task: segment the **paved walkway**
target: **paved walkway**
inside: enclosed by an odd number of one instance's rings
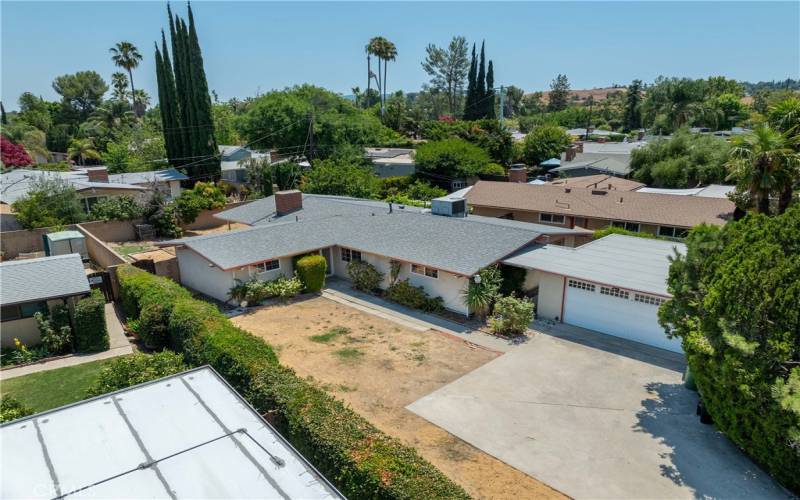
[[[0,381],[27,375],[33,373],[82,364],[134,353],[133,348],[125,335],[121,320],[121,312],[116,309],[114,303],[106,303],[105,308],[105,314],[110,344],[110,350],[92,354],[79,354],[63,356],[56,359],[51,359],[28,365],[14,368],[10,368],[0,371]]]
[[[327,287],[322,292],[322,296],[370,314],[389,320],[418,331],[425,331],[431,329],[443,332],[479,346],[498,352],[509,352],[516,344],[480,331],[472,330],[466,325],[461,324],[433,315],[411,309],[353,289],[344,280],[327,280]]]

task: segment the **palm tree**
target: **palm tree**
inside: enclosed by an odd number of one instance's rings
[[[94,111],[90,116],[88,121],[95,126],[103,126],[109,130],[112,130],[128,124],[134,121],[134,115],[131,110],[130,105],[126,100],[115,100],[105,102]]]
[[[727,164],[729,171],[728,180],[736,180],[738,189],[747,192],[758,213],[770,214],[770,194],[780,193],[778,213],[783,213],[791,202],[792,196],[792,187],[799,177],[800,155],[793,147],[798,144],[798,136],[791,137],[776,130],[767,125],[759,125],[750,133],[733,137],[731,141],[732,146]]]
[[[114,90],[113,93],[113,98],[117,100],[124,100],[127,98],[128,90],[127,92],[128,84],[128,76],[124,73],[120,72],[116,72],[112,74],[112,86]]]
[[[96,150],[93,142],[91,138],[86,138],[84,139],[74,139],[72,140],[68,149],[68,157],[71,159],[77,158],[80,165],[84,165],[87,159],[101,159],[100,153]]]
[[[137,110],[135,89],[133,81],[132,70],[138,67],[139,63],[142,59],[142,56],[139,52],[137,47],[130,42],[124,41],[116,43],[116,46],[109,49],[115,65],[128,71],[133,99],[133,107],[135,112],[139,115]]]
[[[385,110],[386,97],[387,93],[386,82],[387,65],[388,61],[395,61],[397,54],[397,50],[395,44],[381,36],[371,38],[366,48],[368,56],[368,66],[369,64],[369,56],[374,55],[379,58],[378,71],[378,85],[381,96],[381,113],[383,114]],[[381,78],[381,62],[383,62],[383,75]]]
[[[142,89],[136,89],[134,95],[136,101],[141,107],[143,111],[147,109],[150,105],[151,101],[150,96]]]

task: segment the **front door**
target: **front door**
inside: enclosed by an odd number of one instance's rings
[[[332,252],[330,247],[321,249],[321,255],[323,255],[326,261],[327,265],[326,276],[331,276],[333,273],[333,265]]]

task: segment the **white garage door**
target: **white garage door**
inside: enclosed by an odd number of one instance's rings
[[[658,324],[657,317],[658,306],[663,299],[653,296],[611,288],[568,278],[563,321],[566,323],[639,342],[676,352],[682,352],[680,341],[676,339],[668,339],[662,327]]]

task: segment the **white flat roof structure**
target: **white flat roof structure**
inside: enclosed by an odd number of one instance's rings
[[[0,498],[268,498],[301,499],[343,498],[280,434],[265,421],[210,367],[203,367],[0,425],[0,438],[2,449]]]
[[[504,264],[556,274],[620,288],[669,297],[666,280],[670,263],[669,257],[674,256],[676,250],[684,255],[686,251],[684,243],[612,234],[605,237],[575,248],[552,245],[539,246],[519,253],[503,261]]]

